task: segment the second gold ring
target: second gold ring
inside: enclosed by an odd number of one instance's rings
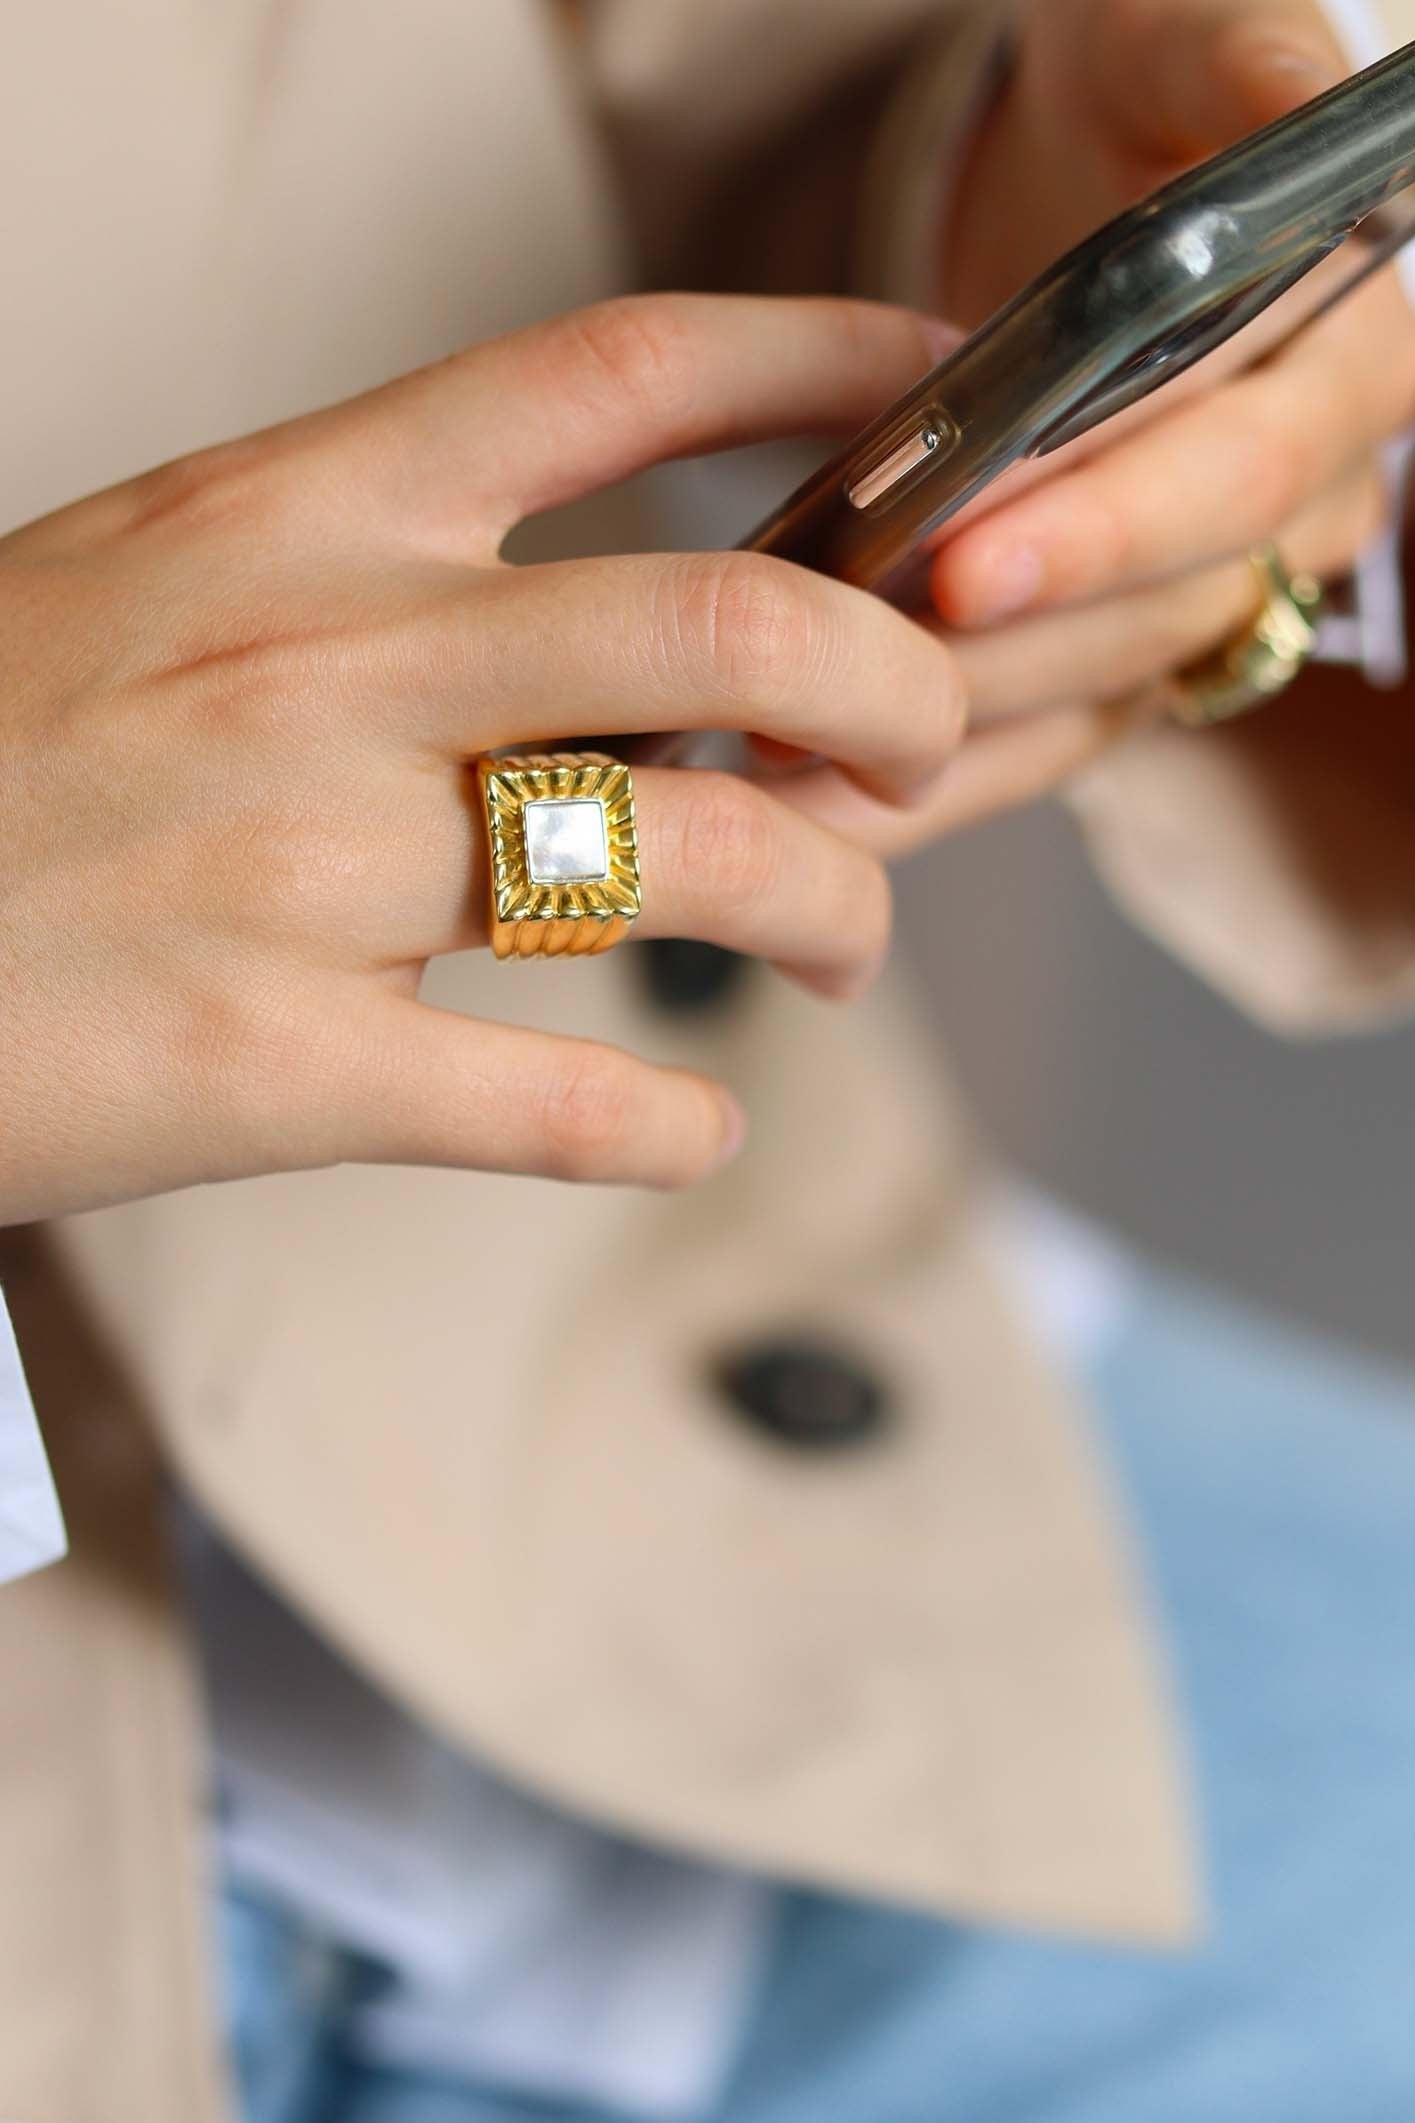
[[[1171,686],[1173,716],[1188,727],[1203,728],[1230,720],[1278,697],[1294,682],[1314,654],[1324,607],[1323,591],[1313,576],[1289,573],[1273,544],[1255,547],[1248,558],[1261,591],[1261,605],[1253,620],[1221,648],[1178,673]]]

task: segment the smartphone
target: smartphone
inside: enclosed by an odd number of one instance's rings
[[[744,544],[910,604],[923,592],[928,540],[1012,466],[1056,451],[1173,380],[1244,328],[1362,230],[1346,271],[1293,326],[1300,330],[1389,260],[1415,232],[1415,49],[1414,44],[1171,183],[1064,256],[793,494]]]

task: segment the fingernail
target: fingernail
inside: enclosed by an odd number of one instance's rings
[[[1043,588],[1045,573],[1041,554],[1035,548],[1017,547],[1002,553],[989,568],[974,604],[974,613],[980,623],[991,623],[1020,614],[1036,602]]]
[[[711,1169],[715,1171],[720,1170],[735,1160],[745,1146],[748,1130],[747,1116],[738,1102],[730,1094],[722,1093],[721,1098],[723,1113],[723,1133],[717,1156]]]

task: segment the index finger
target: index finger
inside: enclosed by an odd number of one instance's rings
[[[489,557],[517,521],[621,480],[654,463],[761,440],[848,429],[868,421],[958,344],[956,331],[909,311],[861,301],[665,295],[616,299],[484,344],[386,387],[378,396],[396,437],[389,470],[430,540],[459,557]]]

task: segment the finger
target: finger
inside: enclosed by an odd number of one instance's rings
[[[1177,409],[958,534],[934,562],[932,584],[937,610],[956,626],[990,625],[1021,612],[1060,608],[1170,577],[1248,550],[1405,426],[1415,408],[1415,361],[1391,358],[1392,347],[1411,346],[1415,329],[1399,288],[1385,284],[1323,322],[1267,367]]]
[[[433,538],[463,553],[471,525],[494,547],[520,518],[567,502],[657,462],[762,439],[854,428],[869,420],[958,343],[958,333],[914,313],[864,302],[661,295],[617,299],[485,344],[385,388],[378,424],[389,471]]]
[[[837,998],[857,996],[873,981],[888,951],[892,899],[886,874],[868,855],[736,775],[701,771],[640,770],[635,777],[645,911],[636,927],[641,936],[688,937],[772,961],[810,989]]]
[[[1094,604],[1017,623],[985,634],[955,639],[954,647],[965,675],[975,725],[1078,697],[1117,699],[1188,662],[1246,624],[1255,609],[1254,577],[1246,557],[1163,584],[1129,592]],[[1380,472],[1368,467],[1298,515],[1280,531],[1277,543],[1288,567],[1326,579],[1345,573],[1384,524],[1388,502]]]
[[[886,861],[903,858],[939,838],[1037,800],[1064,786],[1095,759],[1154,719],[1162,704],[1153,699],[1088,704],[1072,703],[992,727],[970,737],[927,805],[907,814],[875,802],[834,774],[820,770],[774,788],[780,800]]]
[[[457,591],[441,613],[424,620],[408,655],[399,649],[397,669],[384,669],[377,697],[381,717],[399,687],[416,737],[456,757],[487,748],[486,713],[468,709],[469,695],[498,703],[493,742],[521,747],[598,732],[634,734],[667,730],[759,730],[838,761],[886,800],[911,801],[943,766],[961,737],[967,706],[949,649],[875,597],[765,555],[730,553],[619,558],[501,570]]]
[[[335,1158],[362,1162],[430,1165],[570,1180],[669,1188],[690,1185],[717,1171],[740,1147],[745,1123],[735,1101],[720,1086],[691,1072],[662,1068],[611,1047],[466,1018],[391,994],[350,1006],[349,1042],[360,1058],[357,1069],[325,1085],[321,1121]]]
[[[1114,137],[1148,162],[1184,164],[1221,149],[1336,85],[1350,70],[1324,12],[1311,0],[1271,0],[1235,7],[1232,0],[1111,0],[1101,7],[1093,33],[1093,81],[1097,110]]]
[[[880,865],[738,776],[714,771],[643,767],[633,777],[644,911],[634,927],[637,938],[687,937],[767,960],[804,986],[831,998],[854,997],[873,981],[888,951],[892,894]],[[376,970],[408,969],[440,955],[488,946],[491,920],[490,864],[484,815],[464,784],[426,778],[400,808],[395,794],[380,801],[381,832],[356,874],[356,903],[333,908],[319,891],[300,895],[313,942],[328,932],[330,918]],[[342,875],[334,886],[343,898],[349,889]]]

